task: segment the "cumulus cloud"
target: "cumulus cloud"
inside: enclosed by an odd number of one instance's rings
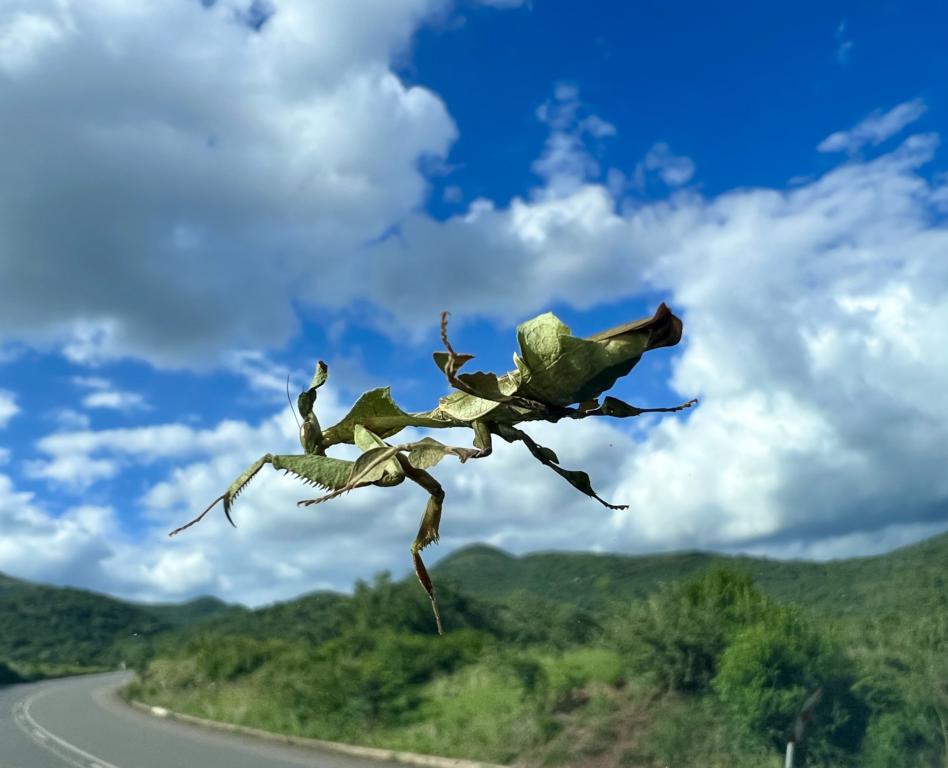
[[[634,176],[635,183],[638,188],[644,189],[647,175],[654,172],[667,187],[677,187],[685,184],[693,177],[695,170],[695,164],[691,159],[685,156],[674,155],[667,143],[659,142],[651,147],[642,161],[637,165]]]
[[[117,533],[113,512],[107,507],[84,505],[71,508],[60,516],[55,516],[42,508],[31,493],[17,490],[10,476],[0,473],[0,529],[4,530],[0,542],[0,571],[15,574],[20,577],[60,583],[77,583],[104,586],[102,563],[112,552],[106,541]]]
[[[85,430],[89,428],[91,421],[87,414],[68,408],[63,408],[49,412],[46,416],[50,421],[55,422],[56,431]]]
[[[858,151],[867,144],[875,146],[902,131],[906,126],[920,118],[927,110],[926,104],[919,98],[900,104],[885,113],[877,109],[850,130],[834,132],[825,138],[817,147],[820,152],[845,152],[852,154]]]
[[[0,116],[17,114],[0,152],[0,325],[11,338],[58,346],[74,362],[93,365],[126,354],[169,365],[223,363],[263,391],[276,391],[267,360],[242,353],[218,360],[217,349],[275,348],[294,331],[294,300],[344,307],[358,298],[393,320],[389,330],[429,326],[441,309],[513,323],[559,302],[581,310],[645,295],[665,298],[685,320],[685,342],[676,350],[671,385],[684,398],[701,397],[699,410],[630,426],[580,422],[531,428],[570,467],[588,469],[604,497],[633,506],[614,515],[572,489],[517,446],[500,445],[491,460],[437,468],[448,492],[442,550],[484,538],[517,551],[550,547],[630,551],[697,546],[823,557],[900,544],[947,526],[948,482],[938,460],[948,439],[948,412],[938,404],[947,387],[948,279],[945,184],[920,172],[936,150],[937,137],[917,134],[871,162],[858,158],[858,148],[882,143],[922,114],[924,103],[911,101],[824,140],[820,149],[854,154],[848,163],[788,189],[741,189],[710,199],[684,188],[694,169],[667,147],[650,152],[649,168],[672,189],[667,200],[624,202],[617,173],[603,175],[595,150],[617,129],[585,111],[575,87],[562,84],[537,114],[550,130],[535,167],[541,185],[503,208],[482,198],[443,222],[416,212],[425,184],[417,161],[427,155],[444,156],[456,132],[444,106],[429,90],[405,87],[390,71],[389,60],[435,3],[407,0],[367,15],[363,3],[314,4],[285,0],[256,32],[238,12],[249,3],[145,3],[129,14],[108,1],[5,3]],[[0,487],[6,545],[0,566],[28,575],[78,560],[16,560],[17,536],[28,554],[61,526],[88,561],[90,581],[109,573],[129,596],[181,596],[203,590],[256,603],[323,586],[343,587],[376,568],[400,568],[425,500],[419,488],[365,489],[313,511],[296,508],[301,486],[272,472],[257,479],[234,510],[241,529],[226,532],[219,513],[170,543],[163,534],[215,498],[261,450],[296,451],[295,428],[283,410],[259,424],[225,421],[207,430],[176,423],[122,430],[62,429],[41,439],[29,475],[81,490],[135,465],[175,462],[136,504],[153,527],[137,542],[102,548],[100,534],[115,524],[106,507],[78,506],[56,519],[5,477]],[[60,25],[63,34],[23,32],[23,13]],[[321,390],[320,416],[340,415],[339,400]],[[47,119],[65,104],[72,110],[68,122]],[[397,237],[373,238],[397,225]]]
[[[295,424],[285,410],[281,409],[272,419],[257,427],[235,420],[223,421],[211,428],[201,429],[179,422],[133,427],[99,430],[82,429],[76,430],[61,429],[38,440],[35,446],[44,458],[27,462],[25,466],[27,475],[35,479],[43,479],[81,493],[96,482],[116,476],[125,465],[145,465],[164,460],[186,460],[205,454],[221,454],[234,445],[268,446],[270,452],[293,452],[299,448],[296,436],[288,443],[281,435],[289,427],[295,436]],[[334,389],[328,386],[320,390],[319,409],[326,418],[338,418],[343,415]]]
[[[426,185],[418,159],[444,156],[457,131],[439,97],[424,88],[405,86],[389,69],[389,59],[406,46],[419,22],[442,4],[437,0],[408,0],[379,4],[365,0],[313,4],[304,0],[282,0],[258,30],[247,16],[250,1],[139,3],[134,12],[110,0],[9,0],[0,11],[0,119],[8,128],[0,153],[0,325],[3,337],[61,349],[72,361],[90,365],[128,354],[161,365],[214,366],[220,349],[279,345],[297,329],[291,301],[344,305],[357,278],[345,267],[345,256],[407,215],[421,201]]]
[[[405,225],[401,242],[384,244],[410,260],[416,252],[451,253],[458,259],[430,272],[430,289],[464,311],[505,315],[514,321],[558,301],[582,307],[650,291],[666,299],[685,319],[685,343],[678,349],[672,385],[682,397],[701,397],[697,412],[660,422],[623,464],[613,496],[633,503],[630,512],[613,514],[610,537],[586,537],[583,543],[621,549],[707,546],[826,556],[836,543],[848,555],[857,541],[904,543],[908,534],[948,527],[948,487],[936,459],[948,436],[948,411],[936,405],[948,383],[944,339],[948,332],[948,232],[937,215],[943,188],[919,172],[936,152],[937,136],[911,135],[895,150],[871,161],[851,162],[788,190],[743,189],[709,200],[691,192],[621,210],[603,186],[582,182],[572,193],[552,199],[515,200],[504,210],[483,201],[443,223],[416,216]],[[402,298],[410,289],[393,270],[384,277],[394,292],[378,299],[406,314],[435,309]]]
[[[90,391],[82,397],[81,401],[83,406],[88,409],[107,409],[125,412],[140,410],[148,410],[149,407],[141,394],[115,388],[109,380],[101,377],[75,376],[72,380],[77,387]],[[65,420],[69,420],[68,414]]]
[[[272,396],[285,397],[287,378],[289,371],[287,367],[273,362],[264,353],[257,350],[231,350],[224,357],[224,364],[227,369],[243,378],[247,384],[252,390]]]
[[[549,197],[561,196],[572,192],[586,180],[598,178],[602,169],[588,146],[589,139],[598,140],[616,135],[616,127],[594,114],[588,114],[575,85],[562,82],[555,87],[553,97],[538,108],[537,113],[538,120],[550,127],[550,131],[541,156],[533,163],[532,168],[546,183],[536,193]]]
[[[21,410],[16,402],[16,394],[7,390],[0,390],[0,429],[5,428],[11,418],[12,418]]]

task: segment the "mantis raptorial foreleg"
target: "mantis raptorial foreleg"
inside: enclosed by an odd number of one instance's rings
[[[226,492],[212,501],[210,505],[196,518],[172,531],[169,535],[173,536],[199,522],[218,502],[223,501],[225,515],[232,526],[236,527],[230,515],[230,509],[235,499],[249,483],[252,478],[267,464],[272,464],[274,468],[296,476],[309,484],[328,489],[337,489],[345,485],[351,474],[353,462],[337,458],[312,454],[296,455],[278,455],[266,454],[254,462],[231,484]]]
[[[436,598],[434,587],[420,554],[425,547],[439,539],[439,529],[445,493],[439,482],[425,470],[414,467],[406,457],[399,455],[398,458],[407,478],[418,484],[430,494],[417,535],[410,548],[415,574],[428,595],[431,602],[439,635],[444,633]]]

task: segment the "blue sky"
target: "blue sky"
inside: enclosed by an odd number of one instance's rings
[[[318,588],[344,588],[384,567],[402,575],[424,498],[410,489],[370,489],[303,512],[293,504],[306,493],[286,479],[262,476],[239,500],[235,532],[217,514],[174,541],[164,534],[215,498],[247,463],[266,451],[293,452],[296,427],[282,388],[289,374],[294,398],[319,357],[330,363],[330,381],[317,406],[325,425],[366,389],[389,384],[405,409],[429,409],[447,389],[429,354],[438,347],[437,313],[449,309],[454,344],[497,373],[510,368],[516,324],[549,309],[583,335],[650,314],[664,300],[685,320],[683,344],[649,354],[615,393],[641,406],[669,405],[697,395],[702,406],[687,414],[612,424],[540,425],[535,436],[557,449],[565,465],[588,470],[605,497],[632,505],[628,512],[605,511],[509,445],[478,465],[438,467],[448,495],[438,557],[465,543],[488,541],[516,552],[551,548],[635,552],[698,548],[786,557],[840,557],[883,551],[948,529],[948,488],[941,469],[948,419],[938,395],[948,384],[948,255],[944,77],[948,61],[939,37],[948,13],[940,4],[734,4],[713,11],[705,4],[476,0],[394,0],[382,9],[370,2],[143,2],[131,13],[119,0],[13,1],[0,9],[0,116],[10,133],[0,150],[0,540],[0,572],[139,599],[181,599],[204,592],[256,604]]]

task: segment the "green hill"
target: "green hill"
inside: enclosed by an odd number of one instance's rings
[[[227,616],[238,616],[248,613],[249,609],[242,606],[229,604],[215,597],[204,596],[179,604],[172,603],[158,604],[151,604],[145,603],[133,604],[158,619],[165,624],[175,627],[187,626]]]
[[[841,618],[923,612],[943,603],[948,592],[948,533],[884,555],[819,563],[687,552],[643,556],[582,553],[537,553],[516,557],[487,545],[475,545],[452,553],[436,564],[432,571],[449,615],[453,613],[459,626],[492,626],[497,633],[508,612],[545,614],[579,631],[595,617],[606,614],[612,603],[649,596],[663,583],[687,579],[714,565],[735,565],[748,571],[761,591],[783,602],[796,602],[824,615]],[[356,597],[322,591],[252,611],[205,596],[182,604],[135,604],[88,591],[35,584],[0,574],[0,659],[30,674],[49,674],[102,667],[149,658],[157,644],[175,643],[174,637],[204,633],[299,640],[316,645],[342,633],[352,619]],[[410,599],[418,591],[416,620],[427,629],[430,617],[418,586],[410,578],[404,584]],[[371,610],[387,616],[394,609],[383,602]],[[401,588],[389,599],[393,604],[401,601]]]
[[[371,583],[358,582],[352,595],[319,592],[256,610],[226,614],[163,637],[136,665],[141,675],[128,694],[155,706],[293,735],[525,766],[583,765],[776,767],[784,764],[785,731],[815,686],[824,692],[799,753],[800,764],[822,768],[926,768],[945,765],[944,722],[948,721],[948,599],[943,572],[948,558],[948,535],[884,555],[822,563],[772,560],[692,552],[637,556],[578,553],[537,553],[517,557],[481,544],[452,553],[432,568],[446,633],[437,638],[428,601],[413,576],[396,582],[383,573]]]
[[[685,552],[654,555],[628,555],[556,552],[527,554],[519,558],[487,545],[476,545],[456,551],[439,561],[432,569],[437,579],[450,581],[472,594],[488,600],[508,600],[520,591],[595,612],[615,601],[641,598],[653,593],[659,584],[688,578],[712,566],[734,566],[748,571],[762,592],[784,602],[797,602],[827,616],[849,616],[898,613],[908,606],[919,606],[939,595],[948,594],[948,577],[945,572],[948,561],[948,533],[883,555],[823,562],[786,561],[695,552]]]
[[[147,646],[154,638],[178,628],[244,609],[236,608],[213,598],[202,598],[180,605],[154,605],[129,603],[109,596],[72,588],[63,588],[31,583],[0,574],[0,660],[8,663],[27,676],[41,676],[112,667],[131,655],[147,652]]]

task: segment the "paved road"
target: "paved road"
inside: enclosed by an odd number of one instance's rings
[[[153,717],[130,708],[117,698],[115,690],[131,678],[131,673],[122,672],[72,678],[0,688],[0,768],[300,768],[389,768],[391,764],[281,745],[233,734],[210,731],[197,727]]]

